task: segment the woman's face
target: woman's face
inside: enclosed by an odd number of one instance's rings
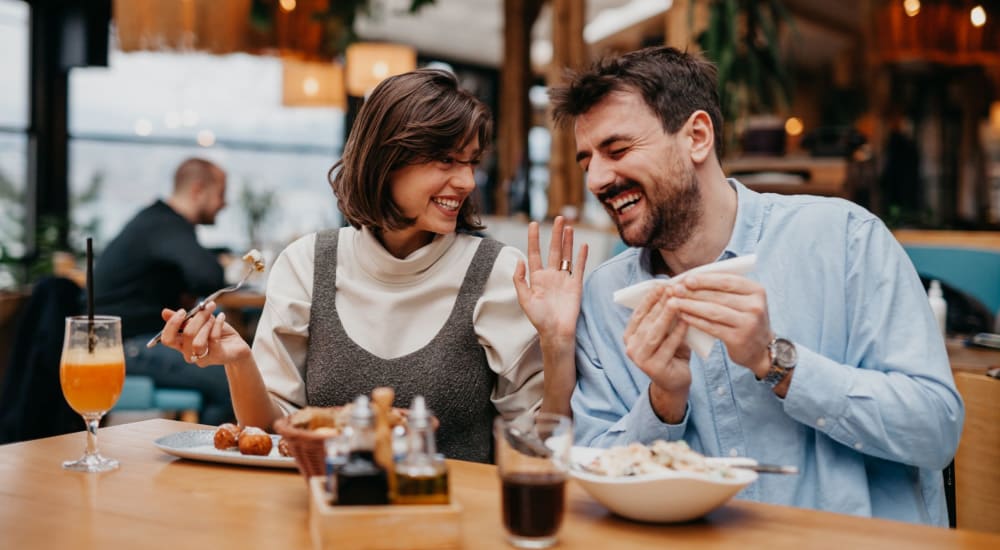
[[[406,217],[414,219],[414,224],[404,229],[384,232],[383,236],[387,250],[398,257],[403,257],[431,241],[436,234],[447,234],[455,231],[460,210],[465,201],[475,188],[474,171],[480,157],[478,137],[474,137],[463,150],[445,154],[442,158],[405,166],[392,174],[390,183],[392,199]]]

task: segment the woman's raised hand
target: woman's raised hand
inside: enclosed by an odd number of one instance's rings
[[[161,315],[165,322],[161,343],[179,351],[188,362],[202,366],[228,364],[241,360],[249,356],[251,352],[250,347],[232,326],[225,322],[225,314],[211,315],[215,308],[215,302],[209,302],[203,310],[184,322],[185,313],[183,309],[175,311],[163,308]]]
[[[559,216],[554,219],[547,261],[543,264],[540,250],[539,227],[536,222],[530,222],[528,230],[527,270],[524,262],[519,262],[514,275],[514,282],[518,297],[519,304],[542,338],[575,338],[576,323],[579,313],[588,248],[587,244],[581,244],[574,263],[573,258],[574,237],[572,227],[566,225],[563,217]],[[530,276],[526,278],[526,271],[530,271]]]

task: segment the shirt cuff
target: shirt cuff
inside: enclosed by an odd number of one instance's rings
[[[844,415],[848,400],[846,399],[854,377],[854,369],[846,367],[813,351],[796,344],[798,360],[788,391],[783,401],[783,409],[790,416],[796,420],[819,431],[832,435]]]
[[[662,422],[653,409],[650,399],[648,385],[640,394],[629,412],[624,416],[609,429],[609,434],[620,433],[627,442],[639,442],[648,444],[658,440],[674,441],[682,439],[687,427],[690,411],[690,404],[686,403],[684,416],[678,424],[669,424]]]

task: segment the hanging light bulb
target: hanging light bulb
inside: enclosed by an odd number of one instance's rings
[[[987,15],[985,10],[982,5],[977,5],[971,9],[970,14],[970,21],[974,27],[981,27],[985,24],[987,19]]]
[[[921,5],[919,0],[904,0],[903,4],[904,11],[908,17],[913,17],[920,13]]]
[[[803,133],[804,127],[802,120],[797,117],[791,117],[786,120],[785,125],[786,133],[792,136],[797,136]]]

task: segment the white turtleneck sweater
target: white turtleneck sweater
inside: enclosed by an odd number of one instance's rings
[[[368,229],[342,228],[339,233],[336,280],[336,306],[346,332],[358,345],[380,358],[390,359],[411,353],[425,346],[441,330],[451,311],[480,239],[455,233],[440,236],[402,260],[391,255]],[[265,306],[255,336],[252,352],[273,399],[287,413],[306,405],[304,377],[309,328],[314,267],[315,233],[294,241],[276,259],[268,277]],[[521,311],[512,280],[517,261],[525,256],[517,249],[506,245],[501,251],[474,311],[474,328],[492,370],[499,375],[491,399],[501,414],[508,418],[540,406],[543,389],[542,359],[537,332]]]

